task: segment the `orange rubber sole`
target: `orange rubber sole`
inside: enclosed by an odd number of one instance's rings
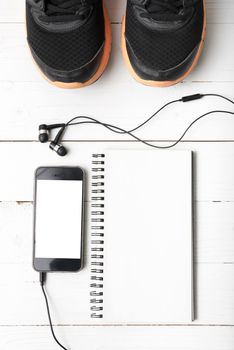
[[[44,79],[46,80],[53,85],[60,88],[71,89],[82,88],[90,85],[97,81],[102,75],[104,72],[106,68],[109,61],[111,51],[112,39],[111,23],[110,20],[108,13],[103,0],[103,8],[105,27],[105,41],[103,55],[98,69],[91,79],[83,83],[78,82],[66,83],[58,81],[53,81],[48,78],[40,69],[37,65],[37,63],[36,65]],[[36,64],[35,60],[34,59],[33,60]]]
[[[202,52],[204,44],[204,42],[206,34],[206,11],[205,0],[203,0],[204,14],[204,19],[202,37],[201,41],[199,45],[198,51],[194,59],[193,63],[187,71],[179,78],[175,80],[171,81],[161,81],[145,80],[139,77],[133,68],[129,59],[129,58],[126,45],[125,35],[126,17],[124,16],[122,24],[121,37],[121,46],[123,58],[125,62],[130,73],[134,79],[140,83],[148,86],[157,87],[168,87],[176,84],[184,80],[193,70],[196,66],[198,62]]]

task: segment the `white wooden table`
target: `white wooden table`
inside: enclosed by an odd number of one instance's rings
[[[67,158],[61,159],[48,150],[48,146],[37,143],[38,125],[42,123],[62,122],[78,114],[86,114],[129,129],[142,121],[165,102],[191,93],[222,93],[234,99],[234,0],[207,0],[208,16],[207,38],[203,55],[196,69],[182,84],[166,89],[153,89],[136,84],[126,71],[120,52],[120,24],[125,6],[125,0],[108,0],[107,4],[111,16],[114,40],[111,61],[103,77],[93,86],[80,90],[67,91],[54,88],[42,80],[31,60],[25,40],[24,0],[0,0],[0,157],[1,161],[0,184],[0,350],[52,350],[58,348],[51,339],[44,303],[38,283],[38,276],[31,267],[32,244],[32,182],[34,169],[40,165],[74,164],[89,168],[90,153],[111,147],[126,148],[145,148],[126,137],[120,138],[99,127],[83,126],[69,131],[66,135],[66,145],[71,151]],[[194,127],[178,148],[195,150],[196,158],[195,170],[196,234],[195,251],[196,285],[196,304],[197,318],[194,323],[177,326],[164,325],[140,326],[117,325],[96,327],[77,324],[75,315],[79,312],[76,283],[78,275],[55,275],[49,278],[48,288],[52,301],[53,317],[59,339],[71,349],[101,350],[176,350],[234,350],[234,118],[222,115],[207,118]],[[175,140],[192,120],[201,113],[215,108],[232,110],[233,106],[217,99],[208,98],[197,102],[179,105],[164,112],[138,135],[146,139],[161,142]]]

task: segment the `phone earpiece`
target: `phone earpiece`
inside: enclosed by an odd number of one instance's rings
[[[48,142],[49,138],[49,130],[47,125],[43,124],[39,126],[39,141],[42,143],[44,143]]]
[[[54,140],[54,141],[51,142],[49,147],[50,147],[51,150],[55,151],[58,155],[63,157],[64,156],[68,153],[67,152],[66,148],[59,143],[62,136],[66,128],[66,126],[67,125],[63,124],[57,135]]]

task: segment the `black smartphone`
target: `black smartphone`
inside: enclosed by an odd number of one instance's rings
[[[34,233],[33,246],[33,266],[36,271],[41,272],[57,272],[62,271],[67,272],[78,271],[82,268],[83,258],[83,242],[84,220],[84,189],[85,185],[84,172],[80,167],[39,167],[35,173],[34,210],[34,222],[33,229]]]

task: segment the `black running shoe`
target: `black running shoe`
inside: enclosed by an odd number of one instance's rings
[[[89,85],[97,80],[103,73],[108,62],[111,48],[111,28],[109,18],[102,0],[26,0],[26,13],[27,35],[28,43],[33,57],[45,77],[51,82],[59,87],[70,88],[75,88]]]
[[[163,87],[175,84],[183,80],[192,70],[198,62],[202,49],[205,36],[206,21],[205,8],[205,4],[203,0],[128,0],[126,15],[123,21],[122,30],[122,50],[124,58],[131,73],[136,80],[146,85]]]

